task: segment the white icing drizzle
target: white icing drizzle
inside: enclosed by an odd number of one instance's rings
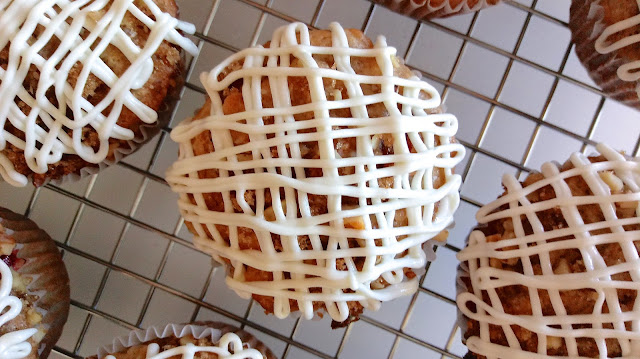
[[[152,13],[155,20],[146,15],[130,0],[9,0],[0,3],[0,50],[9,44],[9,59],[6,70],[0,68],[0,151],[7,147],[7,142],[23,150],[30,169],[37,173],[46,173],[48,165],[58,162],[64,154],[76,154],[90,163],[100,163],[107,157],[109,148],[108,138],[130,140],[134,138],[133,132],[115,124],[125,106],[146,123],[151,124],[157,120],[157,113],[136,98],[131,91],[142,87],[152,74],[154,66],[151,57],[165,39],[193,54],[197,53],[197,46],[179,32],[193,33],[195,29],[193,25],[182,22],[165,13],[151,0],[141,0]],[[134,16],[150,29],[150,34],[143,48],[139,48],[120,26],[126,13]],[[116,46],[132,64],[119,78],[99,57],[108,45]],[[95,107],[82,94],[90,74],[94,75],[111,88],[108,95]],[[25,186],[28,179],[16,171],[7,157],[0,153],[0,175],[13,186]],[[22,86],[31,65],[41,73],[35,98]],[[83,129],[88,125],[98,132],[101,147],[96,151],[82,143]],[[60,41],[56,51],[47,60],[38,53],[54,37]],[[68,82],[68,72],[78,63],[83,65],[74,88]],[[26,135],[24,141],[5,130],[7,121]],[[25,115],[14,100],[17,96],[32,109]],[[50,89],[54,90],[58,104],[51,103],[45,95]],[[108,117],[103,115],[103,111],[111,106]],[[84,39],[80,36],[83,31],[90,33]],[[65,132],[65,128],[73,131],[71,136]],[[73,120],[67,116],[67,112],[73,113]],[[34,36],[37,27],[42,32]],[[37,123],[40,119],[44,125]]]
[[[152,343],[148,345],[147,349],[146,358],[150,358],[156,355],[160,352],[160,348],[158,344],[156,343]]]
[[[212,323],[203,326],[195,324],[182,325],[172,323],[163,327],[151,327],[141,331],[133,331],[126,336],[114,339],[113,344],[98,349],[98,358],[111,358],[119,354],[109,354],[127,352],[128,348],[144,346],[147,342],[145,358],[151,358],[161,354],[161,349],[158,344],[152,343],[155,339],[174,337],[180,339],[180,343],[186,343],[207,338],[219,349],[209,349],[221,353],[228,352],[234,358],[241,353],[255,355],[254,351],[243,351],[243,348],[253,348],[258,351],[263,350],[270,356],[270,351],[254,337],[233,327],[220,323]],[[202,349],[184,348],[176,350],[182,353],[203,352]],[[250,356],[242,356],[242,358],[254,358]],[[230,333],[226,338],[224,333]],[[176,356],[170,353],[171,358]],[[200,355],[208,357],[212,355]]]
[[[466,343],[471,351],[491,359],[546,358],[548,337],[563,338],[569,355],[561,358],[586,358],[578,354],[576,338],[592,338],[597,345],[601,358],[607,358],[606,338],[618,339],[625,359],[637,358],[640,351],[640,296],[636,298],[633,312],[623,312],[619,305],[617,289],[637,289],[640,282],[640,259],[633,242],[639,240],[640,231],[625,231],[623,226],[640,224],[640,217],[618,218],[616,214],[616,203],[637,203],[640,199],[640,164],[637,160],[629,161],[622,155],[602,143],[596,148],[608,160],[592,164],[583,154],[575,153],[569,158],[575,168],[562,172],[552,163],[543,164],[541,172],[545,178],[524,188],[513,175],[505,175],[502,181],[508,193],[478,210],[477,219],[480,224],[511,217],[516,238],[489,242],[481,231],[471,232],[468,247],[458,254],[459,260],[469,264],[462,275],[470,277],[473,292],[461,291],[457,298],[458,307],[465,316],[480,323],[480,335],[469,338]],[[529,288],[533,316],[519,316],[506,314],[495,289],[511,285],[521,285]],[[598,298],[593,313],[588,315],[568,315],[560,296],[560,290],[594,289]],[[550,251],[578,249],[581,253],[586,269],[586,273],[573,273],[555,274],[551,266]],[[536,213],[556,207],[560,208],[568,227],[545,232]],[[517,325],[538,335],[538,354],[523,351],[510,325]],[[595,246],[605,243],[619,243],[625,260],[609,267]],[[585,224],[578,210],[579,205],[598,204],[605,218],[602,222]],[[574,197],[565,179],[581,175],[594,195]],[[523,266],[523,274],[491,267],[490,258],[504,259],[519,258]],[[530,203],[526,196],[549,184],[557,194],[555,199]],[[610,187],[599,174],[611,170],[626,188],[624,193],[612,194]],[[510,347],[490,343],[489,324],[502,326]],[[541,301],[537,294],[539,290],[548,291],[555,315],[542,315]],[[534,275],[530,257],[538,255],[540,260],[542,275]],[[612,280],[613,274],[630,272],[632,282]],[[534,233],[526,236],[521,219],[525,215],[532,227]],[[593,324],[590,329],[573,329],[571,324]],[[590,233],[598,229],[609,229],[612,233],[595,235]],[[491,304],[485,303],[482,298],[483,290],[488,294]],[[571,235],[575,238],[551,242],[551,240]],[[477,306],[476,312],[470,311],[466,306],[471,303]],[[632,330],[625,330],[625,322],[632,322]],[[603,328],[604,323],[613,323],[614,329]],[[605,302],[610,313],[602,313]],[[504,205],[509,205],[505,210],[498,209]],[[640,213],[640,207],[636,207],[636,213]]]
[[[12,274],[10,268],[0,259],[0,272],[1,276],[0,283],[0,313],[4,312],[0,317],[0,327],[17,317],[22,312],[22,303],[20,299],[11,295],[13,280]],[[22,359],[29,355],[32,349],[32,345],[26,341],[37,333],[37,329],[32,328],[10,332],[0,336],[0,358],[5,359]]]
[[[636,30],[635,34],[627,36],[617,41],[613,42],[609,40],[610,37],[619,32],[628,30],[639,25],[640,25],[640,13],[630,18],[620,21],[605,28],[596,40],[595,45],[596,51],[601,54],[607,54],[638,43],[640,40],[640,35]],[[632,82],[640,80],[640,60],[635,60],[621,65],[617,70],[618,77],[623,81]],[[636,90],[640,97],[640,83],[638,83]],[[640,0],[636,0],[639,9],[640,11]]]
[[[179,356],[183,359],[193,359],[197,353],[209,353],[216,354],[219,359],[264,359],[264,356],[258,350],[251,348],[245,348],[239,336],[234,333],[227,333],[221,337],[218,345],[209,347],[203,347],[192,344],[184,345],[167,350],[161,352],[159,344],[151,343],[147,348],[147,354],[144,359],[167,359],[175,356]],[[112,355],[108,355],[103,359],[117,359]]]
[[[358,301],[368,308],[377,309],[382,302],[417,291],[417,278],[407,279],[402,268],[424,268],[427,259],[434,258],[431,239],[452,223],[452,216],[459,203],[460,176],[452,174],[452,169],[464,157],[464,147],[450,140],[457,130],[457,119],[451,114],[427,114],[426,110],[440,106],[440,96],[432,86],[415,77],[404,79],[394,76],[392,58],[397,50],[387,46],[384,37],[379,37],[373,49],[350,49],[345,31],[338,23],[331,23],[332,47],[311,46],[309,28],[299,22],[276,29],[269,48],[253,47],[233,55],[201,78],[212,103],[210,117],[196,121],[185,121],[174,129],[171,138],[180,144],[180,159],[167,171],[167,180],[180,196],[179,205],[183,217],[195,226],[195,245],[222,263],[228,258],[236,269],[226,283],[244,298],[253,294],[274,297],[274,314],[282,319],[291,313],[290,300],[296,301],[305,319],[314,317],[313,301],[323,302],[333,320],[344,321],[349,315],[348,301]],[[243,80],[242,91],[245,112],[223,115],[220,92],[239,79]],[[304,76],[308,80],[311,104],[291,106],[288,76]],[[351,66],[351,56],[375,58],[383,76],[358,75]],[[216,152],[200,156],[194,155],[191,139],[204,131],[210,131]],[[249,227],[255,231],[262,251],[238,249],[238,227]],[[375,156],[372,135],[392,133],[395,155]],[[333,145],[334,138],[357,138],[357,152],[353,157],[341,158]],[[312,216],[308,194],[328,196],[328,214]],[[336,79],[344,82],[349,97],[343,100],[338,91],[327,99],[322,80]],[[225,213],[208,210],[202,193],[221,192],[224,199]],[[248,282],[243,279],[246,266],[273,273],[273,280]],[[318,142],[320,159],[302,159],[299,143]],[[268,79],[275,108],[262,108],[261,80]],[[383,102],[390,115],[380,118],[369,118],[366,105]],[[318,68],[314,54],[326,54],[334,56],[336,69]],[[265,188],[273,194],[274,221],[265,219]],[[251,141],[247,145],[233,146],[230,130],[247,133]],[[406,210],[409,226],[393,228],[396,211]],[[351,209],[341,208],[341,196],[357,197],[361,206]],[[445,183],[439,189],[432,188],[435,168],[443,169]],[[218,81],[220,72],[239,59],[244,66]],[[353,118],[329,117],[329,110],[349,107]],[[362,218],[365,230],[345,228],[344,221],[350,218]],[[204,169],[219,169],[219,178],[200,179],[197,172]],[[380,94],[364,95],[360,84],[379,84]],[[323,178],[305,178],[305,168],[323,168]],[[300,250],[297,237],[309,235],[313,249]],[[256,212],[244,199],[245,192],[256,190]],[[378,179],[391,176],[395,181],[393,188],[379,188]],[[278,253],[274,248],[271,233],[280,235],[284,249]],[[217,230],[215,224],[229,226],[229,245]],[[294,114],[314,112],[314,119],[295,122]],[[355,166],[355,174],[340,176],[337,168]],[[363,248],[349,248],[348,238],[360,238]],[[345,258],[348,271],[336,270],[336,259]],[[367,257],[361,271],[355,267],[353,257]],[[231,190],[244,213],[234,213]],[[289,67],[291,54],[301,61],[303,67]],[[381,276],[389,285],[383,289],[374,284]],[[250,152],[250,160],[238,162],[237,155]],[[263,117],[274,116],[274,125],[264,125]],[[420,247],[429,240],[429,258]],[[323,249],[320,236],[328,237],[327,249]],[[431,97],[426,100],[418,98],[421,90]],[[418,153],[409,152],[408,137]],[[278,158],[272,157],[269,148],[277,148]],[[309,293],[313,287],[322,289],[322,293]],[[374,246],[375,239],[381,239],[383,246]],[[403,95],[396,92],[396,87],[404,87]],[[394,164],[378,169],[376,164]],[[304,260],[315,260],[317,264],[308,264]],[[335,126],[350,126],[346,129],[335,129]],[[375,229],[371,217],[379,224]],[[243,173],[250,168],[255,173]]]
[[[426,7],[428,13],[434,12],[439,10],[444,9],[444,14],[451,14],[461,12],[469,12],[476,11],[485,7],[489,6],[488,0],[478,0],[474,5],[470,5],[470,0],[464,0],[452,7],[451,1],[446,0],[444,1],[439,1],[435,5],[433,0],[410,0],[407,5],[407,10],[409,11]],[[407,0],[392,0],[393,3],[400,4]],[[385,0],[379,0],[377,1],[384,4]]]
[[[155,343],[148,344],[147,350],[146,359],[167,359],[175,356],[179,356],[183,359],[193,359],[197,353],[209,353],[216,354],[219,359],[264,359],[264,357],[258,350],[251,348],[245,348],[241,339],[236,333],[228,333],[223,335],[219,342],[216,346],[197,346],[191,343],[164,351],[160,351],[159,345]],[[116,359],[115,355],[108,355],[103,359]]]

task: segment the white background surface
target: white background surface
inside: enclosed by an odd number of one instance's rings
[[[389,43],[443,93],[447,109],[458,116],[460,124],[459,139],[468,149],[468,156],[457,171],[463,175],[462,202],[448,246],[438,249],[438,260],[430,265],[420,291],[415,295],[384,304],[380,312],[366,312],[362,320],[345,329],[330,331],[328,318],[321,321],[280,320],[263,315],[260,306],[239,298],[225,286],[223,269],[212,269],[210,258],[192,249],[191,237],[179,218],[175,196],[161,180],[167,167],[177,156],[177,147],[164,132],[124,162],[76,184],[54,187],[15,189],[0,182],[0,205],[30,216],[60,244],[72,283],[72,304],[70,318],[52,359],[93,355],[98,347],[136,327],[212,319],[242,326],[269,345],[280,358],[457,358],[466,354],[455,325],[455,252],[461,248],[473,224],[477,207],[501,194],[500,174],[507,172],[522,174],[548,160],[564,161],[572,151],[589,151],[588,140],[608,142],[616,148],[637,155],[640,130],[637,112],[600,96],[571,49],[568,21],[569,0],[512,1],[477,13],[422,24],[362,0],[274,0],[255,2],[248,0],[180,0],[182,18],[197,25],[203,52],[193,63],[192,74],[170,128],[194,112],[203,103],[198,76],[238,49],[269,40],[273,29],[295,18],[322,28],[332,21],[340,21],[346,26],[364,29],[369,36],[387,35]]]

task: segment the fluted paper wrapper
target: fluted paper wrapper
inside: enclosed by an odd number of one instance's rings
[[[242,341],[247,347],[255,349],[261,352],[266,359],[276,359],[275,355],[261,342],[252,335],[245,331],[223,323],[215,322],[197,322],[190,324],[169,324],[164,327],[151,327],[145,330],[139,330],[133,331],[126,336],[114,339],[112,344],[98,349],[98,355],[91,358],[104,359],[107,355],[124,351],[131,347],[144,344],[153,340],[171,337],[181,338],[190,335],[197,339],[201,339],[206,337],[210,338],[213,343],[218,343],[222,336],[228,333],[232,332],[239,336]]]
[[[457,268],[456,283],[456,294],[459,295],[463,293],[471,292],[473,289],[466,284],[471,281],[470,280],[469,263],[465,261],[459,264]],[[461,331],[461,342],[466,345],[465,335],[467,331],[469,318],[466,317],[458,307],[457,310],[457,324]],[[476,355],[469,351],[464,357],[464,359],[476,359]],[[465,248],[467,248],[470,234],[469,234],[465,241]],[[476,230],[480,230],[481,226],[479,226],[472,229],[471,233]]]
[[[633,108],[640,109],[640,100],[637,90],[638,82],[624,81],[618,75],[616,70],[629,61],[617,55],[617,50],[607,54],[601,54],[596,50],[595,43],[607,26],[603,23],[604,15],[604,10],[600,4],[600,0],[587,0],[579,6],[575,2],[571,8],[569,25],[572,33],[572,40],[575,44],[576,53],[592,79],[603,91],[606,95]]]
[[[465,293],[469,291],[469,289],[463,280],[463,278],[469,278],[468,263],[464,262],[457,267],[456,286],[456,293],[458,294]],[[464,345],[465,341],[465,334],[468,328],[468,324],[467,323],[469,319],[458,309],[457,312],[457,324],[461,331],[461,339]],[[464,358],[474,358],[470,351]]]
[[[176,80],[176,85],[170,89],[157,112],[158,116],[157,120],[153,124],[141,123],[139,127],[140,135],[136,135],[133,139],[126,141],[126,146],[118,147],[113,150],[113,155],[107,158],[94,166],[90,166],[81,168],[78,173],[70,173],[56,179],[47,179],[39,185],[43,186],[49,183],[59,186],[68,183],[76,182],[93,175],[108,167],[114,165],[135,152],[142,146],[147,143],[157,135],[164,127],[168,126],[176,106],[180,98],[181,92],[185,82],[186,74],[186,56],[184,51],[181,51],[181,56],[180,73]],[[29,175],[26,180],[33,183],[33,175]],[[1,176],[0,181],[4,181]]]
[[[42,324],[46,330],[46,334],[41,341],[38,348],[39,358],[46,358],[61,334],[69,313],[70,295],[69,278],[58,248],[52,239],[32,221],[22,216],[0,207],[0,223],[16,241],[17,256],[27,261],[17,272],[21,275],[33,278],[33,280],[27,287],[28,292],[37,294],[40,298],[33,304],[43,315]]]
[[[496,5],[501,0],[370,0],[373,2],[386,7],[395,12],[420,20],[445,17],[477,11],[489,6]]]

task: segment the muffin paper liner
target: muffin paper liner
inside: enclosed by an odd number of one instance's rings
[[[252,335],[243,330],[237,328],[223,323],[206,321],[189,324],[169,324],[163,327],[154,326],[144,330],[131,331],[128,335],[114,339],[112,344],[98,349],[97,358],[102,359],[111,354],[120,352],[134,346],[140,345],[149,341],[173,336],[180,338],[190,335],[197,339],[209,337],[213,343],[218,343],[224,334],[232,332],[239,336],[243,343],[250,348],[253,348],[261,352],[266,359],[276,359],[275,355],[261,342]]]
[[[158,118],[156,122],[150,124],[142,123],[139,128],[142,135],[126,141],[128,148],[119,147],[113,150],[113,159],[106,158],[105,160],[97,164],[97,167],[84,167],[80,169],[79,173],[70,173],[56,179],[48,179],[43,182],[41,187],[49,183],[59,186],[68,183],[76,182],[93,175],[119,162],[127,156],[132,154],[145,144],[155,137],[161,130],[169,124],[172,115],[180,99],[182,90],[186,81],[186,55],[183,49],[181,55],[180,73],[176,80],[176,86],[171,88],[157,112]],[[27,182],[33,183],[33,174],[27,176]],[[0,182],[5,181],[0,176]]]
[[[46,334],[39,343],[38,353],[41,358],[46,358],[61,334],[68,316],[70,301],[70,291],[68,275],[58,248],[52,239],[32,221],[22,216],[0,207],[0,223],[15,240],[18,257],[27,261],[17,272],[22,275],[33,278],[33,280],[27,287],[28,292],[38,295],[39,299],[32,304],[43,316],[41,324],[46,330]]]
[[[463,278],[469,278],[470,276],[468,266],[468,262],[460,262],[457,268],[456,281],[455,285],[456,287],[456,305],[457,303],[457,297],[459,294],[469,292],[469,289],[465,283],[464,284]],[[467,330],[467,322],[468,318],[456,307],[457,311],[457,320],[456,322],[461,332],[461,339],[462,343],[466,345],[465,334]],[[465,247],[469,246],[468,245],[468,240],[469,234],[465,240]],[[470,351],[465,358],[470,355]],[[478,228],[473,228],[472,231],[477,229]]]
[[[617,56],[617,50],[607,54],[600,54],[596,49],[595,42],[607,27],[603,22],[604,18],[604,9],[600,4],[600,0],[592,0],[587,2],[588,6],[573,6],[571,10],[571,17],[569,25],[572,32],[572,39],[575,44],[575,50],[592,80],[610,97],[628,106],[640,109],[640,100],[637,90],[638,83],[634,81],[624,81],[617,74],[618,68],[629,61]]]
[[[455,6],[452,6],[450,0],[446,0],[439,4],[434,5],[435,0],[371,0],[374,2],[390,9],[391,10],[416,19],[421,20],[444,17],[476,11],[486,7],[494,5],[500,2],[500,0],[477,0],[477,2],[470,0],[464,0]],[[470,6],[471,1],[476,3]]]

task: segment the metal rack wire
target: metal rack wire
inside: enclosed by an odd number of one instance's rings
[[[465,180],[476,157],[481,154],[512,167],[520,174],[530,172],[531,168],[526,165],[536,140],[545,127],[561,133],[582,143],[582,152],[595,143],[593,136],[606,100],[600,90],[564,74],[564,69],[571,54],[572,44],[568,45],[557,70],[549,68],[522,57],[518,53],[531,19],[537,17],[564,27],[568,24],[536,9],[539,0],[533,0],[530,6],[523,1],[505,0],[504,6],[511,6],[526,12],[526,19],[512,51],[507,51],[474,37],[473,33],[479,14],[474,15],[466,32],[460,32],[435,21],[417,22],[404,57],[408,57],[415,48],[419,30],[425,24],[461,40],[462,44],[447,79],[422,71],[423,76],[429,81],[443,86],[443,99],[452,89],[486,102],[490,106],[475,142],[461,141],[471,154],[460,172]],[[53,355],[62,358],[80,358],[80,351],[92,321],[101,318],[128,329],[140,328],[155,291],[161,290],[196,305],[191,318],[185,318],[185,322],[194,321],[202,307],[239,323],[244,327],[253,329],[266,334],[286,344],[282,358],[295,358],[294,349],[298,349],[317,357],[327,359],[340,357],[353,325],[349,326],[344,333],[335,355],[329,355],[294,338],[302,320],[297,320],[289,336],[250,320],[249,315],[254,304],[250,303],[243,315],[238,315],[221,306],[208,303],[205,299],[207,289],[214,275],[214,267],[209,272],[201,293],[195,296],[161,282],[160,278],[173,246],[178,245],[194,248],[190,242],[179,235],[183,225],[181,221],[170,231],[145,222],[135,216],[146,188],[153,182],[166,186],[165,180],[150,170],[159,158],[161,147],[171,130],[168,126],[161,133],[148,165],[143,168],[122,162],[117,165],[141,175],[143,179],[130,210],[124,214],[89,198],[96,181],[96,177],[91,178],[83,192],[78,193],[67,188],[51,185],[44,187],[79,204],[65,238],[57,238],[59,247],[66,253],[70,253],[106,267],[94,299],[90,305],[72,299],[72,306],[88,314],[80,328],[74,328],[78,333],[74,348],[56,347]],[[560,80],[568,82],[601,97],[586,136],[549,122],[545,118]],[[509,74],[514,63],[524,64],[553,77],[553,82],[540,116],[534,116],[500,101]],[[459,68],[464,51],[471,44],[508,58],[507,66],[494,96],[489,97],[455,82],[454,77]],[[115,263],[115,255],[123,240],[125,233],[131,225],[152,232],[170,242],[154,275],[143,275]],[[535,127],[521,159],[517,161],[484,148],[482,144],[492,117],[497,109],[505,110],[531,121]],[[73,246],[70,241],[78,227],[82,213],[89,208],[114,217],[125,222],[116,244],[116,249],[107,259],[98,257]],[[138,317],[127,321],[99,309],[97,305],[104,293],[110,272],[117,272],[150,287]],[[399,329],[365,314],[361,320],[395,336],[387,358],[393,358],[397,350],[400,340],[406,340],[437,353],[443,358],[461,358],[452,349],[457,341],[456,328],[451,328],[446,346],[438,346],[406,333],[404,329],[421,293],[451,304],[455,304],[452,299],[424,287],[425,275],[420,282],[420,290],[411,298]],[[262,12],[251,41],[256,43],[267,16],[271,16],[288,22],[299,21],[271,7],[274,0],[260,2],[251,0],[212,0],[211,12],[206,16],[206,24],[201,32],[195,34],[201,48],[207,43],[235,53],[239,49],[217,38],[207,35],[222,1],[236,1]],[[308,26],[315,27],[327,0],[319,0]],[[30,215],[43,190],[37,188],[30,196],[25,214]],[[370,4],[362,29],[366,31],[377,5]],[[190,80],[186,87],[191,90],[204,93],[203,88],[194,80]],[[482,206],[478,200],[462,195],[463,201],[473,206]],[[640,139],[633,148],[633,155],[640,155]],[[188,77],[193,73],[197,58],[190,62]],[[456,252],[460,249],[451,244],[446,244],[447,249]]]

